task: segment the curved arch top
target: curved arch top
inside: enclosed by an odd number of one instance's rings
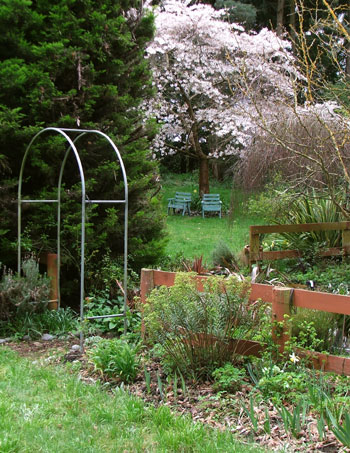
[[[26,149],[21,165],[18,183],[18,275],[21,271],[21,245],[22,203],[57,203],[57,239],[58,289],[60,286],[60,275],[61,249],[60,245],[61,217],[61,189],[62,179],[66,162],[70,153],[73,152],[78,166],[80,176],[82,197],[81,200],[81,265],[80,288],[80,316],[82,323],[84,320],[84,278],[85,256],[85,208],[87,203],[92,203],[96,204],[103,203],[116,204],[120,203],[124,204],[125,215],[124,226],[124,309],[122,314],[118,314],[108,317],[119,316],[124,316],[124,331],[126,331],[126,317],[127,301],[126,297],[127,279],[127,245],[128,223],[128,187],[126,170],[120,153],[117,147],[111,138],[106,134],[98,130],[75,129],[50,127],[41,130],[33,137]],[[80,139],[87,134],[97,135],[103,137],[109,144],[112,148],[119,163],[122,174],[124,186],[124,199],[120,200],[93,200],[87,199],[86,192],[86,184],[84,171],[78,150],[76,146]],[[25,165],[33,145],[37,138],[46,132],[54,132],[59,134],[64,137],[68,145],[66,152],[62,160],[58,181],[57,199],[43,200],[45,199],[22,199],[22,185]],[[83,348],[83,335],[81,329],[81,348]],[[75,134],[73,138],[69,135]],[[60,304],[60,294],[58,301]]]

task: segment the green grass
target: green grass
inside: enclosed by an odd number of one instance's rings
[[[0,453],[20,453],[45,452],[49,453],[136,452],[236,452],[262,451],[255,447],[251,447],[238,443],[229,432],[221,432],[194,423],[187,417],[172,415],[169,409],[165,407],[158,408],[146,407],[142,401],[119,389],[112,395],[101,389],[97,384],[91,385],[84,384],[74,375],[70,375],[62,368],[51,368],[35,365],[3,346],[0,351]]]
[[[223,202],[224,211],[233,206],[233,212],[229,217],[226,212],[221,219],[217,216],[204,218],[200,216],[174,215],[170,214],[167,218],[167,225],[170,239],[166,251],[169,256],[174,257],[181,251],[186,258],[193,258],[203,255],[204,261],[211,265],[213,251],[221,240],[236,254],[240,253],[245,245],[249,243],[249,226],[255,224],[263,224],[263,219],[249,215],[247,211],[247,203],[249,196],[238,189],[232,190],[229,183],[211,183],[210,193],[219,193]],[[162,192],[164,211],[167,211],[167,199],[173,196],[176,191],[190,192],[195,196],[198,189],[197,179],[190,175],[169,175],[164,179]]]

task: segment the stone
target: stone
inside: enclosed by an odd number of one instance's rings
[[[29,335],[24,335],[23,338],[24,341],[30,341],[30,339],[31,339]]]
[[[80,351],[80,345],[74,344],[73,346],[72,344],[71,351],[77,352],[75,351]]]
[[[45,341],[52,341],[55,337],[53,335],[49,334],[43,334],[41,339]]]
[[[11,338],[3,338],[5,339],[0,339],[0,344],[3,344],[11,340],[9,339]]]

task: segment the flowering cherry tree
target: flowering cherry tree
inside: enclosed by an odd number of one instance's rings
[[[244,92],[236,87],[235,79],[240,78],[243,69],[246,79],[256,94],[255,102],[267,97],[277,100],[293,94],[292,57],[288,51],[290,43],[280,39],[271,31],[264,29],[257,34],[247,34],[240,25],[227,23],[221,17],[222,11],[216,11],[211,6],[203,4],[188,6],[189,1],[173,0],[166,0],[156,12],[156,33],[153,42],[148,46],[147,53],[153,70],[156,95],[153,99],[147,101],[146,108],[149,117],[155,117],[162,127],[153,145],[154,155],[160,157],[169,154],[181,152],[199,161],[199,190],[201,194],[209,192],[209,160],[240,154],[248,147],[254,133],[254,123],[248,113],[250,103]]]

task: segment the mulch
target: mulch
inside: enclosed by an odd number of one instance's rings
[[[190,415],[195,422],[201,423],[220,430],[229,429],[243,442],[253,442],[272,451],[307,452],[345,452],[350,450],[341,446],[332,432],[326,431],[325,439],[320,443],[317,427],[317,415],[311,413],[306,419],[307,429],[296,438],[285,432],[281,418],[272,404],[268,405],[268,411],[271,427],[270,433],[264,432],[265,410],[261,404],[254,408],[258,419],[259,430],[255,433],[248,417],[242,407],[242,403],[248,408],[252,388],[249,384],[243,385],[241,390],[233,395],[217,394],[213,390],[210,382],[197,383],[186,381],[186,386],[182,387],[180,381],[174,394],[174,384],[166,377],[158,360],[153,360],[146,363],[146,368],[150,376],[150,384],[146,386],[144,369],[139,374],[135,382],[127,387],[129,392],[142,399],[147,403],[155,406],[164,405],[169,407],[175,414]],[[119,384],[117,381],[108,380],[97,374],[89,363],[86,355],[71,349],[73,345],[79,345],[79,339],[72,337],[64,340],[58,339],[47,341],[31,341],[9,342],[5,344],[20,355],[44,366],[51,364],[58,365],[63,365],[67,362],[80,362],[80,378],[87,383],[92,383],[101,380],[108,382],[112,388]],[[291,410],[291,405],[286,402],[285,407]],[[159,387],[159,378],[162,383],[161,391]]]

